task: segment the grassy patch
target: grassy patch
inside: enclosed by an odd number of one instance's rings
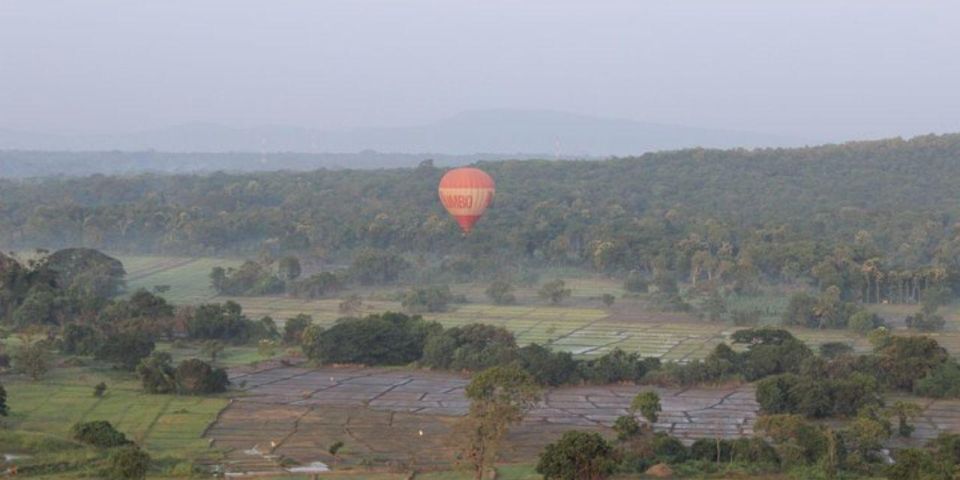
[[[18,431],[48,436],[55,439],[68,439],[70,426],[79,421],[108,420],[119,430],[138,443],[156,457],[200,458],[213,453],[201,435],[228,401],[224,398],[165,395],[150,395],[142,393],[139,383],[132,375],[114,371],[85,368],[64,368],[52,371],[50,376],[39,382],[34,382],[18,377],[4,378],[11,414],[7,422]],[[102,381],[109,385],[106,394],[101,398],[93,397],[93,385]]]
[[[158,285],[168,285],[170,290],[162,294],[168,301],[178,304],[191,304],[207,302],[217,295],[210,285],[209,274],[215,266],[230,267],[238,266],[241,262],[237,260],[204,257],[198,258],[151,256],[119,256],[118,259],[123,263],[127,273],[128,290],[132,292],[141,287],[151,291]]]

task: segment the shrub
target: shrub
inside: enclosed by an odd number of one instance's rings
[[[565,283],[561,278],[556,280],[544,283],[538,291],[538,296],[543,299],[549,300],[551,304],[558,304],[563,300],[571,296],[572,294],[572,290],[566,287]]]
[[[223,340],[235,343],[245,343],[263,332],[257,325],[242,314],[242,307],[234,302],[228,301],[223,304],[207,304],[198,306],[191,317],[186,322],[187,335],[193,339]]]
[[[38,380],[50,369],[49,353],[45,347],[43,342],[34,342],[23,345],[15,351],[13,359],[14,365],[18,371],[28,374],[34,380]]]
[[[791,375],[782,375],[766,378],[757,382],[755,396],[762,412],[769,414],[794,413],[792,411],[796,409],[795,401],[791,396],[791,392],[800,380],[798,376],[790,374]]]
[[[579,363],[579,377],[588,383],[605,384],[624,382],[637,382],[649,371],[660,365],[655,359],[647,360],[642,359],[637,352],[627,353],[617,347],[614,350],[602,356]]]
[[[304,314],[300,314],[287,320],[284,325],[283,340],[286,345],[299,345],[301,341],[301,336],[303,332],[312,322],[312,316]]]
[[[220,393],[225,391],[229,383],[228,377],[225,370],[218,368],[214,368],[202,360],[196,359],[189,359],[181,362],[176,369],[174,374],[179,391],[183,393],[194,394],[203,394]]]
[[[730,441],[731,459],[735,462],[740,462],[754,464],[777,465],[781,461],[775,449],[764,439],[757,437],[750,438],[740,438]]]
[[[854,350],[850,344],[843,342],[827,342],[820,345],[819,350],[820,355],[826,358],[834,358],[843,355],[852,353]]]
[[[732,442],[718,438],[714,439],[702,438],[704,439],[697,439],[691,446],[689,450],[689,456],[691,459],[709,462],[716,462],[729,461],[732,457]]]
[[[639,393],[632,401],[629,410],[632,412],[640,412],[643,417],[651,424],[656,423],[661,409],[660,396],[655,392],[649,391]]]
[[[364,285],[369,285],[393,283],[398,280],[402,272],[409,268],[410,264],[397,253],[367,248],[360,251],[354,258],[350,267],[350,277]]]
[[[651,442],[652,449],[658,460],[667,463],[679,463],[685,461],[688,457],[688,450],[679,439],[672,437],[665,433],[661,432],[655,433]]]
[[[515,338],[511,332],[501,327],[482,324],[470,324],[460,327],[455,327],[445,330],[436,329],[426,340],[423,349],[422,363],[427,367],[444,369],[477,371],[496,366],[505,365],[515,360],[518,354]]]
[[[539,384],[555,386],[573,382],[577,375],[577,363],[569,352],[559,351],[555,352],[537,344],[531,344],[517,350],[517,355],[520,366],[534,377]]]
[[[69,324],[64,328],[60,345],[60,349],[63,354],[70,355],[93,355],[97,349],[99,341],[95,330],[89,326],[73,324]]]
[[[612,474],[616,469],[617,464],[613,447],[599,434],[592,432],[567,431],[558,441],[547,445],[541,454],[536,469],[545,479],[572,480],[598,480],[606,478]]]
[[[954,478],[951,465],[944,462],[938,462],[932,453],[923,449],[911,448],[900,449],[895,454],[895,462],[887,468],[886,477],[891,480],[929,480],[939,479],[948,480]]]
[[[110,453],[107,463],[108,465],[106,473],[109,478],[127,480],[136,480],[145,479],[150,465],[150,456],[135,445],[130,445],[118,449]]]
[[[615,303],[616,299],[617,298],[613,295],[608,293],[605,293],[601,295],[601,301],[606,307],[610,307]]]
[[[817,298],[810,294],[801,292],[793,294],[790,298],[788,305],[783,315],[782,322],[785,325],[798,326],[803,326],[811,328],[815,328],[819,325],[819,321],[817,317],[814,313],[817,303]]]
[[[945,320],[943,316],[933,312],[922,311],[910,316],[906,317],[905,322],[909,329],[927,332],[939,331],[943,329],[945,325]]]
[[[781,345],[797,339],[787,330],[771,328],[752,328],[748,329],[738,330],[732,334],[731,338],[734,343],[745,344],[750,346],[763,345]]]
[[[748,351],[740,356],[740,374],[748,381],[754,381],[770,375],[785,373],[797,373],[804,360],[813,356],[812,351],[802,342],[796,339],[788,332],[782,330],[766,329],[752,329],[735,332],[733,336],[735,342],[742,343],[749,343]]]
[[[424,345],[429,334],[440,329],[439,324],[423,321],[421,317],[389,312],[378,315],[371,315],[361,319],[342,319],[328,329],[316,329],[312,326],[307,328],[302,336],[304,352],[313,360],[323,363],[355,363],[371,365],[399,365],[412,362],[420,358],[424,352]]]
[[[338,309],[339,313],[349,316],[353,316],[360,312],[363,306],[362,298],[356,294],[352,294],[341,301],[338,305]]]
[[[325,271],[314,274],[306,278],[290,283],[288,287],[288,292],[292,295],[299,298],[320,298],[328,294],[337,292],[344,288],[344,283],[343,274]]]
[[[516,298],[513,293],[514,287],[508,280],[496,280],[488,286],[485,292],[488,298],[490,298],[495,304],[502,305],[512,304],[516,302]]]
[[[613,427],[614,430],[617,434],[618,440],[622,442],[629,440],[639,434],[641,430],[641,426],[640,424],[633,415],[624,415],[616,418]]]
[[[943,432],[938,435],[938,437],[928,442],[928,446],[934,449],[938,458],[944,461],[955,465],[960,463],[960,434]]]
[[[782,461],[786,463],[812,463],[823,457],[827,450],[829,442],[827,434],[822,427],[810,422],[800,415],[768,415],[759,417],[755,422],[754,428],[759,433],[771,439]]]
[[[918,395],[937,398],[955,398],[960,397],[960,364],[953,360],[951,360],[935,367],[925,376],[915,383],[913,391]]]
[[[151,354],[155,347],[154,342],[141,335],[133,333],[125,333],[108,337],[103,343],[96,352],[95,359],[113,363],[118,368],[133,371],[141,360]]]
[[[402,307],[408,312],[412,313],[439,312],[443,312],[447,310],[450,302],[454,301],[454,297],[449,287],[445,285],[412,289],[405,293],[401,301]]]
[[[175,372],[172,366],[172,358],[170,354],[165,352],[155,352],[149,357],[142,359],[136,370],[144,389],[147,393],[160,394],[171,393],[176,391]]]
[[[76,441],[101,448],[109,448],[127,445],[131,443],[124,434],[118,431],[107,421],[99,421],[83,422],[74,424],[71,428],[71,437]]]
[[[624,289],[629,292],[634,293],[646,293],[648,290],[649,283],[640,272],[634,270],[628,274],[624,282]]]
[[[860,310],[849,318],[848,323],[848,328],[851,330],[864,335],[875,329],[884,325],[883,320],[876,314],[864,310]]]

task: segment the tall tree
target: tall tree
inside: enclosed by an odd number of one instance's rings
[[[467,416],[459,421],[455,429],[455,437],[459,444],[459,460],[472,471],[475,479],[480,480],[497,459],[500,444],[507,432],[510,425],[520,422],[525,414],[540,399],[540,390],[535,381],[528,373],[516,366],[492,367],[477,374],[472,378],[466,389],[466,396],[471,402]]]

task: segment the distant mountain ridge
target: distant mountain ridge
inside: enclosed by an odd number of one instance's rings
[[[516,156],[489,154],[461,155],[427,154],[393,154],[370,151],[337,154],[325,153],[293,153],[285,152],[273,153],[231,152],[227,153],[205,152],[194,153],[149,151],[68,151],[0,150],[0,178],[29,178],[59,176],[66,177],[80,177],[98,174],[102,175],[175,174],[199,174],[222,171],[228,173],[274,171],[297,171],[355,169],[412,168],[429,159],[437,167],[450,167],[485,161],[520,159]]]
[[[463,113],[425,125],[402,127],[368,127],[334,131],[282,126],[235,128],[205,123],[187,124],[138,132],[100,135],[64,135],[0,130],[0,150],[91,151],[139,151],[154,150],[168,152],[280,152],[345,153],[371,150],[384,153],[461,155],[483,153],[500,155],[580,157],[588,156],[637,155],[647,152],[695,147],[721,148],[784,147],[810,144],[808,140],[752,132],[668,125],[599,117],[563,112],[532,110],[483,110]]]

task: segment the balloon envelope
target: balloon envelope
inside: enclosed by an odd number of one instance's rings
[[[442,178],[439,185],[439,194],[441,202],[446,209],[456,220],[465,233],[469,233],[477,221],[491,203],[495,192],[495,185],[493,180],[488,174],[477,168],[464,167],[448,171]]]

